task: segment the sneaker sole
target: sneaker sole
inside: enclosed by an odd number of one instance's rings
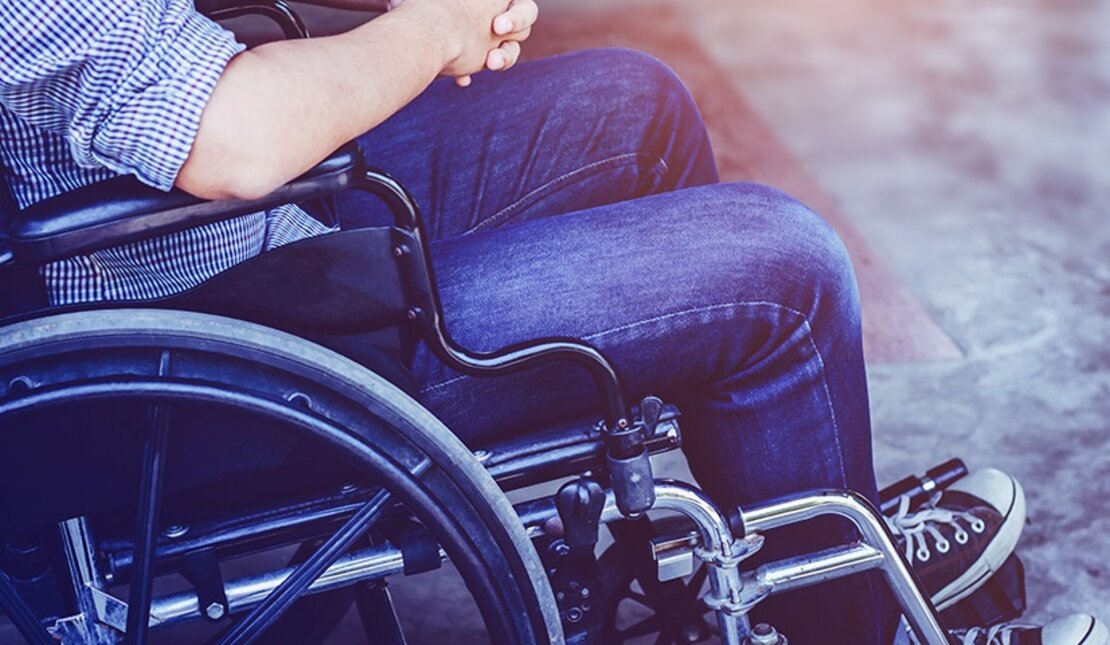
[[[981,556],[959,577],[943,588],[932,597],[933,605],[941,612],[969,596],[982,586],[1004,563],[1013,552],[1022,533],[1026,511],[1024,492],[1017,480],[1008,476],[1012,487],[1012,496],[1009,509],[1003,513],[1003,522],[995,538]]]
[[[1091,623],[1084,638],[1076,644],[1079,645],[1106,645],[1110,644],[1110,631],[1107,626],[1091,616]]]

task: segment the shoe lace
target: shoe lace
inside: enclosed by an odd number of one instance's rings
[[[904,496],[900,499],[898,509],[894,515],[884,518],[892,534],[905,538],[905,556],[911,564],[915,561],[926,562],[932,557],[932,551],[927,538],[932,538],[932,548],[943,554],[951,550],[951,542],[940,532],[940,527],[947,525],[954,529],[953,538],[961,545],[966,544],[970,537],[964,524],[975,533],[980,534],[986,530],[986,523],[971,511],[956,511],[938,506],[941,496],[937,494],[916,511],[910,513],[910,496]]]
[[[976,627],[962,633],[962,645],[1011,645],[1016,631],[1024,629],[1034,629],[1033,626],[1010,623],[997,625],[988,628]],[[982,642],[979,638],[985,638]]]

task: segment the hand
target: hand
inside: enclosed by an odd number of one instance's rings
[[[530,36],[531,29],[538,17],[539,9],[534,0],[513,0],[508,9],[503,13],[495,17],[492,25],[494,34],[502,39],[501,44],[487,53],[485,67],[492,71],[504,71],[512,67],[518,60],[521,52],[521,43]],[[462,87],[470,85],[471,77],[468,75],[456,78],[456,83]]]
[[[508,9],[494,18],[492,25],[493,34],[502,41],[498,46],[487,53],[485,61],[485,68],[494,71],[504,71],[509,69],[518,61],[521,51],[521,43],[529,37],[533,26],[538,18],[539,8],[535,0],[512,0]],[[463,87],[470,85],[471,81],[470,75],[456,76],[456,83]]]
[[[488,69],[495,71],[503,71],[512,67],[518,60],[521,49],[520,44],[530,36],[531,30],[538,18],[539,8],[534,0],[513,0],[508,10],[495,18],[493,24],[493,32],[502,38],[502,44],[487,55],[486,65]]]

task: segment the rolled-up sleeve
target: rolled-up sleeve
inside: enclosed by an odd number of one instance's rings
[[[192,147],[205,106],[228,62],[243,49],[233,34],[196,12],[190,0],[54,0],[50,2],[25,2],[0,0],[0,103],[25,121],[65,137],[75,162],[86,167],[104,167],[121,174],[133,174],[145,183],[164,190],[171,188]]]

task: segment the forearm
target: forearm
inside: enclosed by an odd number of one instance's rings
[[[439,73],[451,54],[445,50],[445,41],[418,12],[402,7],[347,33],[319,39],[270,43],[239,55],[226,68],[205,110],[193,148],[176,181],[177,186],[189,193],[209,199],[263,195],[312,167],[338,146],[375,127],[417,96]]]
[[[374,11],[385,11],[388,7],[389,0],[296,0],[302,3],[333,8],[340,9],[369,12]]]

